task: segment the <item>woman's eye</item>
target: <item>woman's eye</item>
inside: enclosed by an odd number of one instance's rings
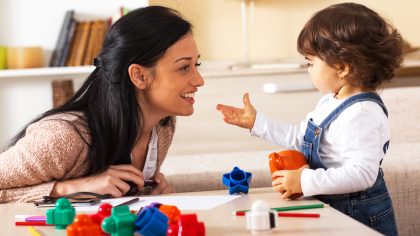
[[[306,63],[306,67],[308,68],[313,66],[312,65],[311,63]]]
[[[195,64],[195,68],[196,67],[202,66],[200,65],[203,63],[199,62]]]
[[[189,64],[188,66],[184,66],[179,69],[180,71],[185,72],[189,72],[190,68]]]

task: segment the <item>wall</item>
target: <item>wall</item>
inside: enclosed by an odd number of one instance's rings
[[[76,11],[76,18],[81,20],[91,18],[106,18],[117,13],[121,5],[131,8],[139,7],[148,5],[148,0],[54,0],[0,0],[0,45],[15,46],[28,46],[33,45],[42,46],[45,50],[46,55],[45,60],[48,61],[50,53],[55,45],[66,10],[73,9]],[[2,146],[28,122],[38,115],[52,107],[52,97],[50,79],[18,79],[0,79],[0,147]],[[79,84],[83,79],[78,79],[75,84]]]
[[[328,0],[300,0],[296,1],[280,0],[255,0],[255,5],[253,13],[254,19],[249,28],[250,34],[250,53],[251,59],[258,60],[291,58],[300,57],[296,51],[296,39],[302,27],[313,13],[331,4],[346,1]],[[241,22],[240,0],[150,0],[150,5],[165,5],[179,10],[187,19],[191,20],[195,27],[195,35],[203,58],[207,60],[239,60],[244,59],[243,52]],[[420,46],[420,32],[415,25],[418,20],[418,11],[420,7],[420,2],[415,0],[388,1],[372,0],[354,0],[353,2],[361,3],[371,8],[389,20],[399,29],[405,39],[412,45]]]

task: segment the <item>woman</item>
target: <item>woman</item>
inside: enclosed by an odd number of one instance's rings
[[[0,203],[34,201],[46,195],[55,197],[85,191],[103,194],[110,194],[114,197],[124,196],[130,189],[130,183],[134,183],[139,189],[143,188],[145,180],[154,180],[157,184],[152,194],[167,193],[172,192],[164,176],[159,170],[171,143],[175,128],[175,115],[188,116],[193,113],[194,93],[205,83],[197,70],[199,55],[191,31],[191,24],[182,18],[173,10],[158,6],[152,6],[132,11],[123,17],[112,26],[107,35],[101,52],[94,62],[96,67],[72,99],[62,106],[48,111],[27,125],[11,142],[7,150],[0,155]]]

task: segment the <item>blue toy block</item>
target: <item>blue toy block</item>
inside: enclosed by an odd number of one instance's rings
[[[168,222],[168,217],[157,209],[158,208],[150,207],[142,210],[137,219],[135,223],[136,228],[136,232],[141,234],[143,236],[166,236],[168,227],[169,227]]]
[[[229,194],[244,193],[248,193],[249,188],[252,176],[251,172],[246,172],[237,167],[234,167],[232,171],[223,175],[223,184],[229,188]]]

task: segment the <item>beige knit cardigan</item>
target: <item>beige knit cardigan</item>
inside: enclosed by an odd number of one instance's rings
[[[81,177],[85,175],[89,164],[89,160],[87,160],[88,146],[84,140],[90,143],[90,136],[88,131],[86,122],[78,115],[68,113],[50,116],[30,125],[26,131],[26,135],[13,146],[0,154],[0,203],[17,202],[30,202],[41,199],[42,196],[49,195],[52,190],[55,183],[59,180],[71,179]],[[175,126],[175,121],[171,125],[165,126],[157,125],[158,145],[158,170],[166,156],[174,134]]]

